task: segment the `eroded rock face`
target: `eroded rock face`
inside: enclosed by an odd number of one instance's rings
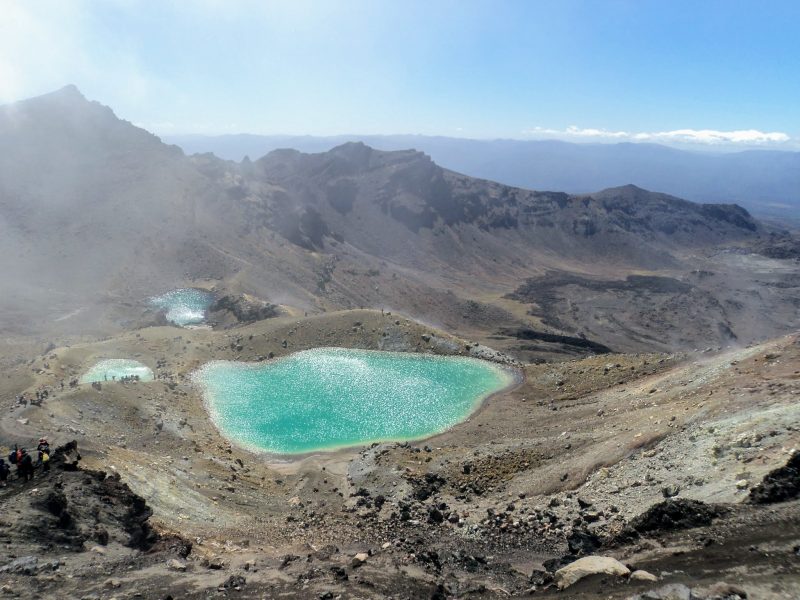
[[[755,504],[763,504],[787,501],[800,497],[800,452],[795,452],[785,466],[776,469],[767,474],[759,484],[750,491],[749,502]]]
[[[519,365],[519,362],[511,357],[493,349],[482,345],[475,344],[467,347],[468,356],[502,364],[515,365]]]
[[[231,317],[240,323],[249,323],[278,316],[280,313],[278,306],[246,294],[238,295],[227,295],[220,298],[211,306],[210,311],[215,319],[230,320]]]
[[[104,546],[110,541],[139,550],[149,550],[161,539],[148,522],[152,511],[143,498],[131,491],[127,484],[121,481],[119,475],[81,469],[78,465],[77,445],[72,442],[55,449],[50,461],[51,471],[46,474],[37,471],[34,477],[37,492],[29,511],[16,517],[14,509],[29,490],[24,483],[14,478],[9,483],[6,494],[0,504],[0,511],[7,516],[5,533],[8,539],[20,545],[36,539],[40,550],[69,550],[79,552],[86,550],[90,542]]]
[[[641,534],[650,534],[665,531],[684,529],[710,525],[714,519],[726,513],[724,508],[689,499],[669,499],[652,506],[646,511],[631,521],[629,525],[620,536],[620,540],[634,538]]]
[[[24,556],[14,560],[8,564],[0,568],[0,573],[5,574],[11,574],[31,576],[44,572],[57,570],[59,566],[59,561],[57,560],[46,562],[42,562],[35,556]]]
[[[555,582],[558,588],[562,590],[574,584],[580,580],[588,576],[601,574],[621,577],[625,577],[629,575],[630,571],[627,567],[617,560],[611,557],[595,556],[586,556],[556,571],[555,576]]]

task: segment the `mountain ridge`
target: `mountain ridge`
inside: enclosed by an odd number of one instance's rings
[[[348,135],[324,137],[306,136],[268,136],[227,134],[222,136],[164,136],[168,140],[181,146],[188,153],[212,151],[222,158],[240,160],[246,155],[259,157],[274,148],[290,146],[306,152],[324,151],[347,141],[361,140],[378,149],[389,150],[413,147],[425,152],[444,167],[473,176],[523,188],[557,190],[577,194],[633,183],[647,189],[657,190],[697,202],[738,203],[762,216],[795,217],[800,206],[800,152],[751,149],[728,153],[696,152],[650,143],[621,143],[615,144],[575,143],[558,140],[480,140],[418,135]]]
[[[60,328],[118,328],[141,320],[142,299],[170,288],[198,284],[215,286],[227,293],[244,293],[303,312],[386,306],[485,340],[503,331],[530,329],[568,338],[582,334],[613,349],[686,347],[699,337],[751,339],[757,328],[747,322],[769,323],[768,331],[783,331],[796,317],[783,295],[793,289],[776,270],[774,304],[768,315],[755,315],[755,305],[737,298],[757,274],[748,264],[726,259],[722,291],[701,280],[685,286],[618,285],[617,280],[632,275],[655,275],[681,280],[693,277],[691,270],[718,271],[718,256],[754,255],[771,242],[769,230],[736,205],[703,205],[629,185],[581,195],[521,189],[451,171],[418,150],[386,151],[351,142],[318,154],[279,149],[256,160],[225,161],[211,154],[184,155],[180,149],[115,116],[109,108],[86,99],[73,87],[54,94],[15,105],[13,124],[8,107],[0,110],[0,140],[21,150],[0,155],[0,249],[8,259],[0,263],[0,277],[12,287],[0,303],[5,327],[36,327],[37,313],[81,314],[58,321]],[[622,327],[589,312],[574,313],[581,300],[569,298],[576,285],[606,297]],[[648,302],[671,307],[662,340],[646,333]],[[685,335],[678,316],[694,302],[706,307],[692,334]],[[773,256],[791,256],[791,240],[781,238],[786,246]],[[507,348],[519,347],[519,340],[501,335]],[[574,273],[580,278],[549,278],[548,273]],[[123,305],[99,299],[124,298]],[[581,277],[605,283],[583,284]]]

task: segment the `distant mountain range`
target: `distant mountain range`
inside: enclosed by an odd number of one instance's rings
[[[179,146],[189,154],[211,152],[220,158],[239,161],[246,156],[256,159],[275,149],[290,148],[305,152],[324,152],[349,141],[360,141],[376,149],[387,150],[415,149],[426,153],[440,166],[472,176],[528,189],[582,193],[630,184],[703,203],[738,203],[759,216],[800,221],[800,152],[754,150],[732,153],[692,152],[655,144],[633,143],[605,144],[580,144],[557,141],[483,140],[407,135],[336,136],[328,137],[300,136],[266,136],[239,134],[214,136],[191,135],[163,137],[165,141]]]
[[[275,150],[255,160],[229,161],[207,153],[188,156],[70,87],[0,109],[0,330],[118,331],[148,323],[144,299],[172,288],[196,285],[213,286],[221,293],[250,294],[298,314],[364,307],[392,309],[524,356],[598,349],[629,350],[694,348],[701,344],[748,342],[797,328],[798,314],[797,240],[763,224],[736,204],[699,204],[628,184],[588,194],[529,190],[467,175],[442,167],[420,150],[381,151],[359,142],[348,142],[321,153]]]

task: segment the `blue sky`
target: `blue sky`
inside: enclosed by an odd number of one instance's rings
[[[161,134],[250,132],[270,134],[415,133],[484,138],[557,138],[590,141],[637,141],[788,148],[800,148],[800,5],[799,1],[565,0],[552,1],[351,0],[331,1],[171,0],[0,0],[0,102],[41,94],[74,82],[86,96],[111,106],[119,116]]]

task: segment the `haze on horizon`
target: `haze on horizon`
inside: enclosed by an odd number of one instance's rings
[[[53,0],[0,0],[0,103],[13,102],[75,83],[86,96],[113,107],[118,115],[160,135],[238,133],[312,135],[403,133],[471,138],[557,139],[602,142],[651,142],[700,149],[800,149],[800,83],[791,57],[800,56],[800,41],[793,30],[800,17],[800,5],[794,2],[644,2],[620,1],[454,2],[323,1],[259,2],[252,0],[153,3],[135,0],[57,2]]]

